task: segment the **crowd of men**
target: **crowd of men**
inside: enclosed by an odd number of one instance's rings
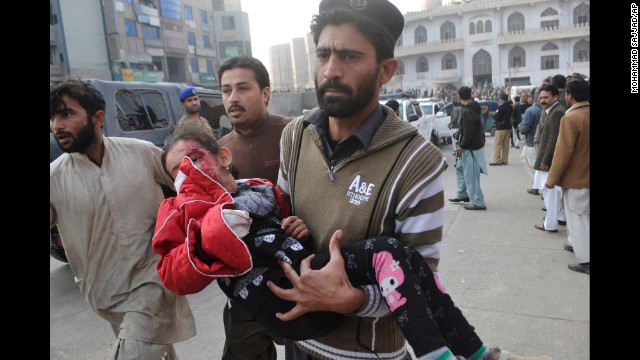
[[[344,315],[321,336],[294,340],[272,333],[269,321],[255,321],[259,318],[234,308],[232,298],[224,309],[225,347],[223,359],[276,359],[275,344],[284,344],[287,359],[407,359],[407,339],[418,359],[517,360],[549,360],[547,356],[525,357],[485,346],[436,277],[442,237],[444,197],[443,173],[449,167],[442,152],[386,106],[377,103],[381,87],[392,79],[399,65],[393,51],[404,26],[404,17],[389,0],[322,0],[310,26],[316,47],[315,83],[319,107],[293,119],[268,113],[270,90],[268,72],[258,60],[244,56],[228,59],[218,71],[224,106],[234,130],[218,139],[206,120],[199,115],[198,93],[190,87],[179,94],[185,113],[168,139],[166,151],[144,140],[102,136],[106,105],[101,93],[85,80],[67,79],[50,85],[50,128],[64,154],[50,164],[50,226],[58,226],[69,262],[81,292],[93,311],[110,324],[116,338],[113,359],[178,359],[174,344],[196,336],[195,320],[185,295],[214,281],[263,271],[250,258],[241,265],[235,254],[274,239],[252,226],[270,218],[234,207],[234,199],[244,187],[237,179],[256,178],[278,190],[262,194],[276,200],[284,215],[289,208],[295,220],[304,219],[305,244],[285,238],[280,251],[274,251],[271,260],[289,282],[255,276],[228,291],[244,299],[251,284],[262,284],[291,307],[270,314],[269,320],[288,322],[309,314],[335,313]],[[561,197],[571,235],[570,244],[579,261],[568,268],[589,274],[589,222],[588,155],[588,83],[576,79],[568,84],[565,96],[569,108],[565,115],[556,85],[542,85],[537,98],[545,112],[538,124],[540,145],[534,167],[534,188],[542,189],[549,221],[555,221]],[[458,90],[463,105],[456,151],[461,159],[456,168],[459,184],[456,202],[474,200],[467,210],[487,210],[478,183],[484,169],[484,140],[479,109],[468,86]],[[359,269],[351,253],[341,254],[340,247],[383,236],[395,248],[401,245],[415,272],[412,283],[401,284],[410,275],[388,251],[375,258],[369,274],[358,274],[371,282],[354,287],[350,280]],[[322,267],[310,269],[311,257],[295,262],[282,252],[304,246],[317,255],[331,253]],[[231,189],[206,201],[188,197],[188,189],[213,195],[212,185]],[[160,231],[170,228],[185,229],[170,245],[155,238]],[[250,192],[244,202],[253,209],[260,209],[269,201]],[[174,197],[165,200],[160,184],[174,189],[185,203],[177,204]],[[215,242],[221,216],[224,220],[224,240]],[[274,222],[290,235],[290,218]],[[247,228],[258,233],[246,244]],[[166,220],[156,215],[167,204]],[[552,231],[547,221],[541,230]]]

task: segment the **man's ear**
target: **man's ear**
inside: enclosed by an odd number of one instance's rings
[[[221,147],[218,153],[218,157],[223,167],[227,167],[231,165],[232,161],[232,157],[231,153],[229,149],[225,147]]]
[[[262,89],[262,95],[263,101],[267,107],[270,100],[270,87],[264,87],[266,88]]]
[[[104,129],[105,113],[103,110],[99,110],[93,115],[93,119],[92,120],[95,127],[96,125],[98,129]]]
[[[389,58],[391,59],[386,59],[382,61],[381,65],[380,80],[380,85],[385,84],[391,80],[397,70],[399,65],[398,60],[394,58]]]

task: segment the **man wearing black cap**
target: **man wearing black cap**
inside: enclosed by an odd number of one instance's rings
[[[201,106],[197,91],[194,87],[186,87],[179,93],[179,100],[181,101],[185,114],[180,119],[175,128],[179,128],[189,121],[199,122],[201,125],[203,130],[211,134],[216,138],[217,137],[207,119],[203,118],[199,114]]]
[[[443,173],[448,165],[439,148],[420,135],[412,125],[399,119],[388,107],[382,107],[378,102],[379,89],[393,78],[399,63],[394,57],[394,47],[404,27],[404,18],[398,9],[387,0],[322,0],[311,24],[316,50],[315,84],[319,109],[305,113],[288,124],[282,133],[278,187],[289,196],[294,214],[305,220],[310,234],[308,246],[318,252],[326,251],[330,246],[353,244],[359,240],[382,235],[392,236],[420,253],[433,271],[437,271],[443,227],[444,187]],[[297,304],[290,312],[275,315],[282,321],[292,320],[308,312],[331,311],[349,315],[342,327],[319,338],[293,342],[285,339],[286,360],[333,359],[403,359],[408,357],[405,340],[386,303],[379,287],[374,285],[354,288],[346,275],[345,266],[353,266],[349,257],[333,256],[325,267],[311,272],[308,259],[303,261],[298,275],[286,262],[280,263],[294,288],[285,290],[268,281],[269,288],[278,296]],[[453,359],[455,353],[474,360],[499,358],[500,349],[487,350],[470,326],[452,327],[451,319],[434,310],[434,321],[397,321],[404,326],[419,326],[425,333],[430,353],[421,354],[420,359]],[[344,230],[340,238],[337,234],[338,229]]]
[[[404,27],[404,18],[398,9],[387,0],[322,0],[311,24],[316,50],[315,84],[319,108],[295,119],[284,129],[281,139],[281,160],[278,186],[290,196],[295,215],[305,220],[310,232],[309,246],[319,252],[327,250],[334,231],[344,229],[341,244],[347,245],[366,238],[384,235],[393,236],[404,244],[419,250],[433,271],[437,270],[443,223],[444,191],[443,173],[448,165],[439,149],[421,136],[413,126],[401,120],[389,108],[378,105],[379,89],[393,78],[399,63],[394,57],[395,44]],[[327,266],[309,275],[302,265],[302,277],[289,273],[295,288],[283,290],[270,283],[270,289],[279,296],[298,303],[293,310],[280,316],[282,320],[293,319],[307,312],[328,310],[350,315],[339,329],[317,339],[293,342],[285,341],[286,359],[403,359],[406,352],[405,341],[386,304],[377,286],[352,287],[345,274],[341,259],[333,259]]]

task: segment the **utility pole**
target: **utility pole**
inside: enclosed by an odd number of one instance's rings
[[[508,69],[509,73],[508,84],[509,89],[511,86],[511,59],[508,59]]]

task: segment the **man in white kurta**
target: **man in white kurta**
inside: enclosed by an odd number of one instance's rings
[[[185,340],[195,335],[194,319],[186,298],[172,293],[163,287],[156,270],[159,257],[152,251],[151,244],[157,211],[163,196],[159,183],[173,186],[169,175],[164,171],[161,161],[162,150],[149,142],[137,139],[104,137],[101,131],[104,121],[104,100],[94,87],[78,80],[68,80],[57,88],[51,87],[51,128],[61,148],[66,152],[50,164],[50,226],[57,225],[60,232],[68,261],[82,295],[93,311],[110,324],[118,340],[115,345],[114,359],[176,359],[173,343]],[[87,101],[94,110],[85,110],[80,104]],[[73,97],[84,97],[81,102]],[[72,91],[84,92],[80,96]]]

